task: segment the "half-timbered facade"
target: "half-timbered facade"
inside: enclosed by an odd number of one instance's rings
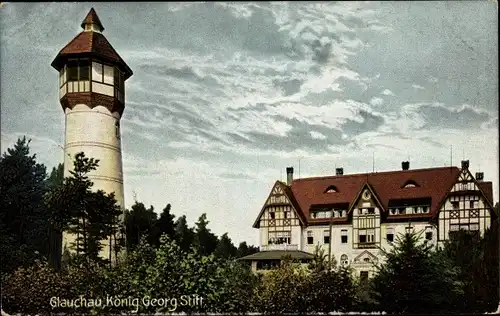
[[[287,168],[287,183],[276,181],[253,226],[260,230],[260,249],[269,252],[286,250],[313,253],[318,244],[340,264],[352,266],[360,278],[373,276],[374,264],[382,260],[380,248],[388,250],[392,246],[398,235],[414,231],[421,233],[422,240],[437,246],[441,244],[459,230],[464,229],[480,236],[495,222],[497,217],[493,210],[493,194],[492,183],[483,181],[483,173],[477,173],[475,178],[470,171],[468,161],[462,161],[461,167],[447,167],[410,170],[408,162],[403,162],[401,170],[397,171],[361,174],[344,175],[342,169],[338,168],[335,176],[293,179],[293,168]]]

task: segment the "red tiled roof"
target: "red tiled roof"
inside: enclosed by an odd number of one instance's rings
[[[493,204],[493,191],[492,182],[478,182],[478,184],[480,188],[488,200]]]
[[[457,179],[460,169],[456,167],[443,167],[437,168],[421,169],[359,174],[310,178],[297,179],[292,182],[291,189],[303,215],[307,220],[309,217],[309,212],[311,205],[346,203],[350,204],[355,202],[354,200],[364,184],[368,183],[376,194],[382,204],[383,208],[387,209],[390,200],[424,198],[431,198],[431,204],[430,215],[436,214],[441,202],[447,194]],[[413,180],[419,186],[411,188],[402,188],[408,180]],[[332,193],[324,193],[326,188],[333,185],[337,188],[338,192]]]

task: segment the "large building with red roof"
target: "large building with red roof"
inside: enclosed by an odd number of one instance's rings
[[[481,235],[497,220],[493,208],[492,182],[483,181],[483,173],[477,173],[474,177],[469,169],[469,161],[462,161],[461,167],[445,167],[410,170],[409,162],[403,162],[401,170],[396,171],[355,174],[344,174],[342,168],[338,168],[334,176],[293,179],[293,168],[287,168],[287,182],[276,181],[252,227],[259,229],[261,254],[246,259],[253,262],[253,270],[265,267],[266,254],[272,257],[273,252],[288,251],[292,254],[312,254],[317,246],[321,247],[340,264],[352,266],[359,276],[368,277],[374,272],[374,263],[381,261],[380,248],[388,249],[392,246],[398,235],[412,231],[421,232],[422,239],[437,246],[456,232],[462,229]]]

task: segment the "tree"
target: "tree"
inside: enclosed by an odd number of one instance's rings
[[[49,261],[49,265],[56,270],[59,270],[61,265],[62,243],[62,231],[58,230],[54,225],[49,218],[49,255],[48,259]],[[53,167],[50,175],[46,182],[46,188],[47,192],[54,190],[63,185],[64,181],[64,165],[60,162],[57,167]],[[47,211],[50,215],[50,211],[48,208]]]
[[[217,246],[215,250],[215,255],[220,258],[226,258],[224,259],[232,258],[236,257],[237,253],[237,249],[233,244],[227,233],[224,233],[220,238],[217,244]]]
[[[88,174],[97,168],[99,161],[92,158],[87,158],[83,152],[75,154],[74,166],[74,170],[70,171],[71,176],[65,178],[62,185],[54,188],[46,195],[45,202],[47,208],[51,210],[51,225],[58,231],[67,231],[77,236],[76,241],[73,246],[75,248],[77,256],[81,255],[86,260],[91,258],[95,260],[100,260],[99,253],[102,248],[103,241],[117,235],[119,229],[118,220],[121,210],[117,204],[113,194],[107,194],[101,190],[95,192],[91,191],[93,184],[88,178]]]
[[[378,302],[382,311],[389,313],[413,314],[444,313],[450,313],[460,311],[454,306],[455,298],[462,292],[463,288],[461,284],[456,282],[458,271],[442,252],[433,251],[433,246],[425,242],[420,242],[420,234],[412,233],[398,236],[395,245],[390,252],[382,251],[387,261],[378,267],[378,272],[373,281],[374,295]]]
[[[178,242],[179,247],[184,251],[189,251],[194,241],[194,238],[195,234],[192,228],[190,228],[187,224],[186,216],[184,215],[180,217],[179,217],[175,223],[175,229],[176,239]]]
[[[259,248],[255,246],[248,246],[246,241],[244,241],[240,243],[237,250],[237,257],[239,258],[255,253],[259,252]]]
[[[498,229],[495,221],[491,229],[486,231],[483,237],[478,238],[479,236],[463,230],[445,243],[443,251],[447,258],[457,266],[459,270],[458,280],[463,283],[465,287],[463,295],[459,296],[455,304],[460,307],[460,311],[471,313],[482,313],[495,311],[498,305]]]
[[[48,256],[48,215],[42,205],[43,197],[45,191],[46,169],[44,165],[36,162],[36,155],[30,155],[29,143],[31,142],[24,137],[18,139],[13,148],[9,148],[0,158],[0,250],[2,254],[1,273],[9,271],[20,265],[30,265],[39,253],[44,256]]]
[[[308,312],[309,307],[309,296],[311,287],[309,283],[307,271],[301,267],[298,263],[294,262],[290,256],[286,256],[282,258],[281,265],[276,269],[269,271],[263,275],[260,283],[256,291],[256,308],[258,312],[274,315],[278,315],[288,313],[301,313]]]
[[[315,250],[313,260],[309,263],[308,267],[311,271],[307,281],[308,288],[305,292],[309,293],[307,300],[308,312],[320,312],[325,313],[351,310],[356,296],[356,287],[352,278],[351,269],[337,265],[335,259],[329,262],[328,257],[323,248],[318,245]]]
[[[215,250],[217,246],[217,236],[212,233],[208,227],[209,222],[207,219],[206,213],[203,213],[195,224],[196,226],[194,243],[195,245],[203,255],[207,255],[212,254]]]
[[[147,210],[144,204],[136,201],[132,206],[130,211],[126,211],[125,215],[126,237],[127,250],[132,250],[138,245],[140,240],[144,237],[149,244],[153,245],[155,241],[154,227],[157,220],[157,215],[154,211],[154,207],[152,205]]]
[[[153,229],[153,245],[158,247],[160,243],[160,237],[165,234],[171,239],[175,239],[175,225],[174,220],[175,216],[170,213],[171,205],[167,204],[160,215],[159,219],[155,223]]]

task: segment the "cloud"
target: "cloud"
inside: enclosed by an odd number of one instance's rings
[[[321,133],[314,131],[310,131],[310,134],[313,139],[318,139],[322,140],[327,139],[327,137]]]
[[[395,95],[392,91],[388,89],[384,89],[381,93],[382,95],[391,96],[395,96]]]
[[[415,84],[414,84],[411,86],[415,89],[420,90],[424,90],[425,88],[419,85]]]
[[[381,98],[377,97],[373,97],[370,101],[370,104],[374,106],[378,106],[383,104],[384,102],[385,101]]]

